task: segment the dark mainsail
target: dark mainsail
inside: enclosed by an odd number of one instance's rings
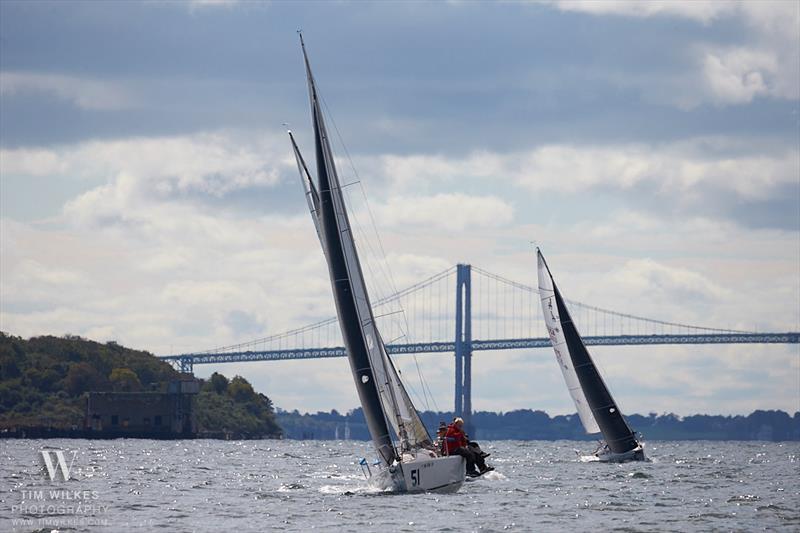
[[[377,377],[372,365],[369,352],[379,339],[374,328],[374,321],[359,262],[322,113],[311,68],[301,36],[301,41],[306,69],[312,113],[317,169],[317,188],[307,175],[309,203],[317,224],[319,236],[327,258],[329,273],[342,335],[359,397],[373,442],[380,457],[386,464],[390,464],[397,458],[386,417],[381,405],[380,390],[382,380]],[[303,161],[294,145],[299,162]]]
[[[556,309],[552,317],[556,318],[560,326],[574,372],[577,376],[585,400],[591,410],[591,415],[599,428],[610,450],[615,453],[624,453],[635,449],[638,445],[635,435],[620,412],[582,340],[541,252],[537,250],[539,263],[545,267],[554,295]],[[555,338],[555,333],[550,331],[551,340]]]

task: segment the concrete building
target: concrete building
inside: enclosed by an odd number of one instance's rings
[[[169,438],[194,436],[197,431],[193,408],[194,395],[199,392],[199,381],[193,378],[169,382],[165,391],[151,392],[92,392],[88,394],[85,423],[87,430],[94,436]]]

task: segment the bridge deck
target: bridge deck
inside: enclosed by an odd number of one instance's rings
[[[589,336],[583,338],[586,345],[614,346],[637,345],[704,344],[800,344],[800,332],[787,332],[785,333],[715,334]],[[193,365],[238,362],[342,357],[346,355],[343,347],[331,347],[327,348],[308,348],[276,350],[186,354],[160,357],[164,360],[179,363],[182,368],[190,370]],[[522,339],[474,340],[470,343],[472,351],[522,349],[550,347],[549,338],[524,338]],[[432,353],[455,352],[455,342],[427,342],[429,343],[387,344],[387,351],[391,354]]]

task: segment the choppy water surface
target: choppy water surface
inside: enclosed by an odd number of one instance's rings
[[[274,441],[8,440],[0,442],[0,531],[115,530],[241,531],[271,529],[306,531],[310,529],[426,531],[575,530],[679,531],[742,530],[800,530],[800,443],[698,442],[650,442],[646,448],[654,462],[616,465],[578,462],[574,448],[590,451],[590,442],[484,442],[497,471],[465,485],[458,494],[385,495],[369,490],[356,462],[363,455],[372,456],[368,443],[332,441]],[[76,450],[70,481],[51,481],[42,465],[41,449],[64,449],[68,460]]]

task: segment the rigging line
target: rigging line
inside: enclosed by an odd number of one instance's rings
[[[436,410],[438,410],[438,407],[434,397],[431,392],[426,380],[425,379],[415,354],[414,355],[413,360],[415,364],[420,381],[422,392],[423,390],[423,401],[425,405],[425,410],[430,410],[430,403],[432,402]],[[430,402],[428,401],[428,397],[430,397]]]
[[[418,372],[419,373],[424,393],[427,388],[427,392],[430,397],[433,404],[435,410],[439,413],[439,408],[434,396],[427,382],[424,378],[424,376],[421,372],[416,356],[414,359]],[[430,406],[426,404],[426,410],[430,411]]]
[[[408,387],[417,399],[423,402],[426,410],[431,410],[425,394],[425,388],[427,385],[423,380],[421,383],[423,392],[423,396],[420,396],[410,381],[407,383]],[[396,364],[390,354],[386,353],[388,358],[390,358],[392,363],[400,376],[402,377],[402,371],[400,366]],[[387,343],[391,344],[406,336],[402,335]],[[419,366],[416,358],[416,354],[412,353],[417,369],[419,372]],[[436,406],[435,399],[431,397],[434,401],[434,405]]]
[[[430,410],[430,403],[427,398],[426,389],[430,394],[430,387],[428,386],[423,374],[417,358],[416,353],[412,354],[414,362],[421,385],[423,393],[423,401],[424,401],[426,410]],[[431,395],[434,405],[438,411],[438,406],[436,405],[435,398]]]
[[[384,294],[384,290],[380,286],[381,278],[375,274],[373,256],[377,256],[373,248],[371,240],[364,229],[356,212],[355,206],[349,191],[347,191],[347,202],[350,206],[351,217],[351,227],[355,228],[357,236],[361,245],[361,251],[367,259],[366,266],[371,275],[368,282],[373,293],[380,295]]]
[[[325,111],[334,127],[339,141],[346,156],[352,170],[357,179],[360,186],[370,220],[375,231],[375,235],[377,239],[379,248],[385,261],[386,255],[385,250],[379,233],[377,232],[377,228],[372,210],[359,174],[340,132],[337,124],[324,97],[321,93],[320,98],[325,108]],[[397,292],[396,285],[387,261],[388,281],[393,292]]]
[[[321,94],[320,96],[327,113],[330,118],[343,149],[360,186],[367,210],[383,259],[386,263],[386,271],[390,287],[394,293],[398,292],[391,268],[389,266],[382,240],[378,232],[373,213],[358,171],[354,164],[349,152],[339,130],[335,120],[324,98]],[[403,312],[403,319],[405,322],[406,330],[409,340],[411,339],[410,335],[411,333],[407,315]],[[402,303],[398,298],[398,304],[402,309]],[[416,364],[419,370],[419,366],[416,360],[416,355],[414,355]]]
[[[430,393],[430,388],[427,383],[421,370],[416,354],[411,354],[413,358],[421,384],[422,396],[415,389],[410,382],[407,383],[416,397],[424,403],[427,410],[430,410],[430,403],[428,399],[428,393]],[[423,284],[416,290],[409,293],[414,299],[414,309],[418,307],[416,303],[421,291],[423,299],[423,310],[425,305],[424,298],[424,293],[430,284]],[[404,307],[401,299],[397,298],[398,305],[400,306],[406,326],[406,337],[411,330],[409,323],[407,314],[403,308]],[[431,399],[438,410],[435,399],[431,393]],[[397,324],[402,332],[402,324]]]
[[[370,259],[370,253],[372,250],[371,244],[357,217],[353,217],[355,224],[351,223],[354,228],[355,226],[357,235],[361,240],[362,245],[366,245],[366,250],[362,248],[362,252],[366,251],[367,261],[365,261],[367,270],[371,274],[368,283],[370,291],[378,294],[386,294],[380,285],[380,276],[375,273],[374,264]]]
[[[364,198],[365,203],[372,223],[372,226],[378,241],[379,247],[386,265],[386,270],[388,273],[387,277],[390,284],[390,287],[394,293],[397,293],[396,286],[394,280],[392,276],[391,270],[386,259],[386,253],[376,227],[374,217],[371,210],[366,194],[364,190],[363,184],[361,184],[360,189]],[[333,118],[329,110],[328,109],[328,114],[333,124],[339,138],[351,164],[356,175],[358,177],[357,171],[352,163],[352,158],[350,158],[349,153],[346,148]],[[397,419],[398,425],[402,428],[404,424],[400,416],[399,412],[396,412]],[[356,224],[359,230],[363,233],[365,233],[360,226],[360,224],[356,218]],[[403,318],[405,322],[408,329],[408,321],[407,317],[405,313],[403,313]],[[371,248],[371,242],[370,244],[365,236],[366,245]],[[402,303],[399,298],[397,299],[398,305],[402,307]],[[371,272],[375,272],[372,269],[372,265],[368,265],[368,267]],[[393,401],[396,407],[397,400],[393,397]],[[394,396],[392,387],[390,389],[390,394]],[[385,357],[389,358],[391,365],[391,359],[387,353]],[[327,109],[327,104],[325,103],[323,97],[323,103]],[[379,263],[379,267],[382,267],[383,265]],[[379,254],[375,254],[376,256]]]
[[[420,395],[419,394],[410,382],[408,384],[408,388],[410,389],[412,393],[417,399],[421,399]],[[395,369],[396,369],[398,375],[402,378],[403,374],[401,368],[395,365]]]
[[[390,278],[391,274],[387,276],[382,264],[380,255],[374,249],[371,238],[362,226],[355,209],[352,209],[354,203],[348,191],[348,198],[352,213],[352,218],[359,233],[363,239],[362,243],[367,247],[367,255],[376,258],[377,265],[372,261],[367,261],[367,267],[372,275],[370,282],[372,288],[379,296],[391,294],[393,292],[397,292],[392,282],[389,291],[384,291],[380,284],[383,277]],[[354,165],[331,112],[327,105],[323,96],[318,91],[327,115],[334,127],[341,145],[347,156],[354,173],[358,179],[355,183],[359,184],[368,210],[370,212],[368,200],[363,190],[363,186],[357,171]],[[380,241],[380,237],[376,231],[373,218],[373,229],[378,241]],[[380,276],[374,274],[376,265],[380,271]],[[385,252],[381,249],[382,254],[385,261]]]
[[[392,311],[382,314],[378,315],[374,315],[374,318],[378,318],[404,313],[404,310],[401,309],[396,311]]]
[[[391,340],[385,343],[386,345],[390,345],[399,340],[405,337],[405,335],[403,334],[399,336],[394,338]]]
[[[426,384],[421,372],[420,366],[416,357],[413,358],[420,382],[423,395],[422,400],[425,406],[425,410],[430,410],[430,403],[427,396],[426,389]]]

